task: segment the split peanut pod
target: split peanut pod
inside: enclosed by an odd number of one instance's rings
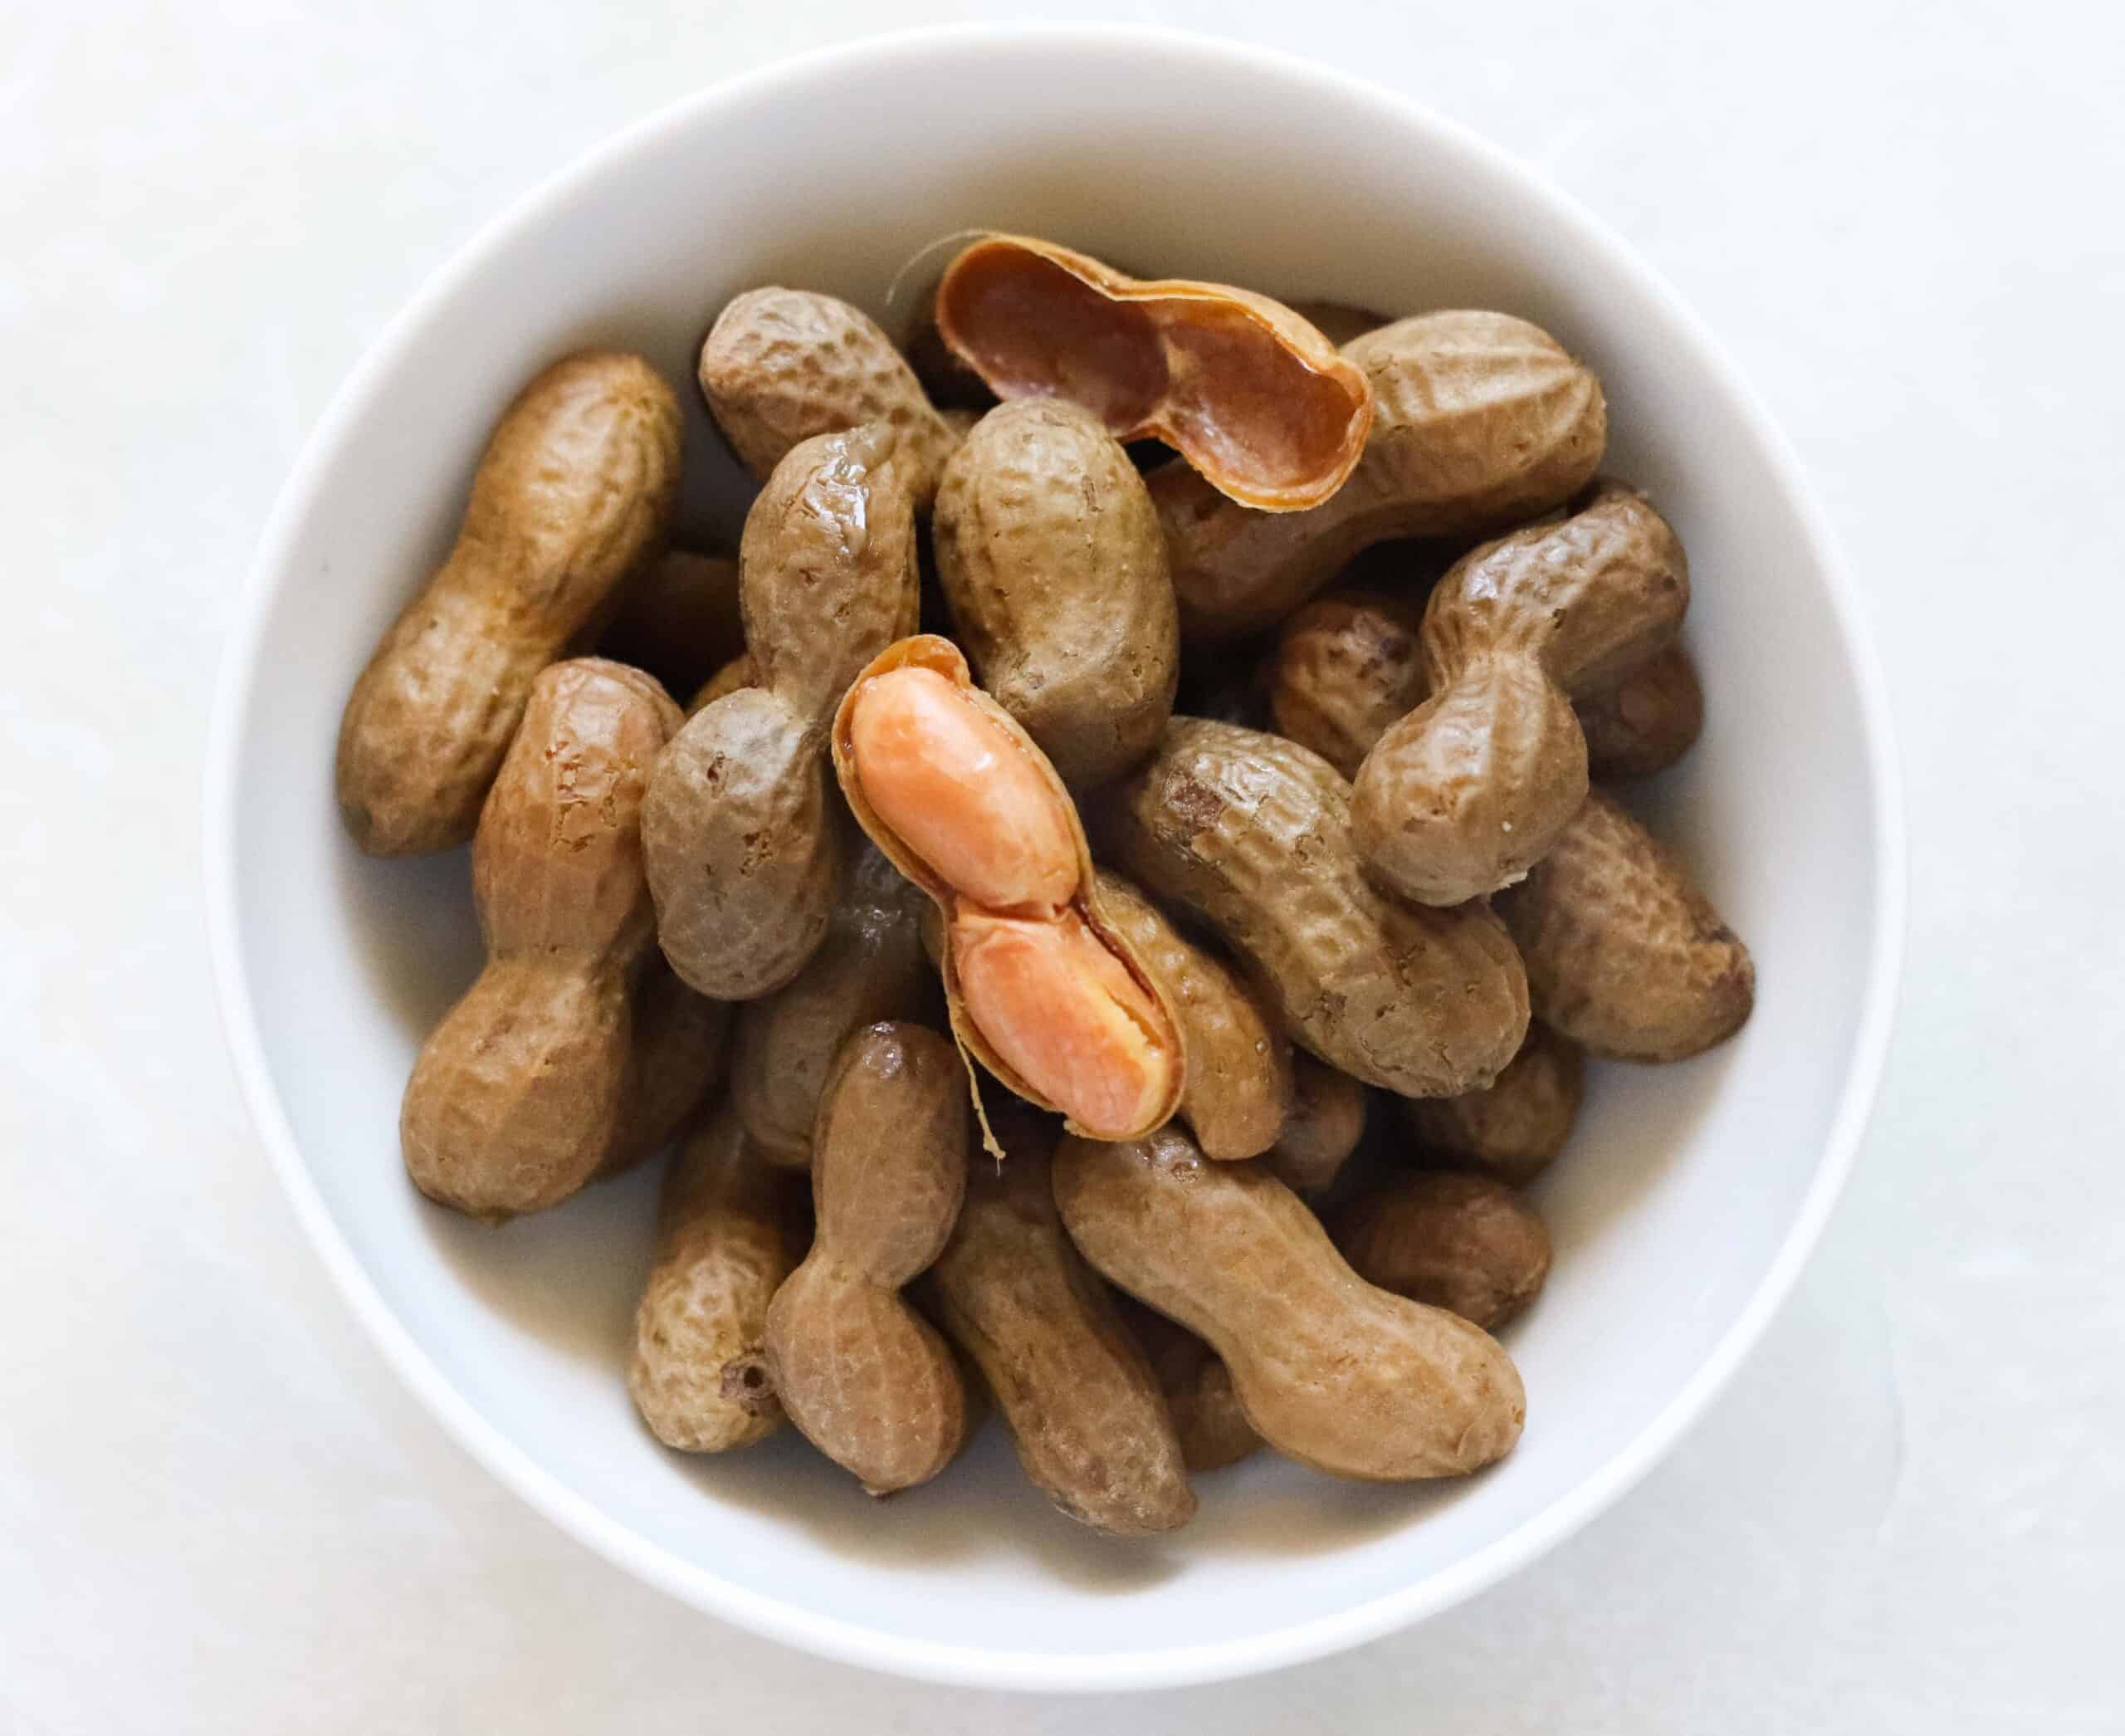
[[[1727,1039],[1746,1022],[1753,1007],[1755,972],[1750,953],[1693,883],[1683,859],[1607,796],[1596,790],[1523,883],[1497,897],[1497,909],[1522,951],[1535,1009],[1544,1023],[1594,1054],[1651,1062],[1683,1059]]]
[[[1522,1313],[1541,1289],[1551,1264],[1551,1237],[1531,1207],[1507,1186],[1488,1176],[1442,1171],[1408,1176],[1347,1202],[1329,1219],[1334,1240],[1355,1271],[1368,1283],[1454,1313],[1487,1330],[1499,1327]]]
[[[651,765],[677,725],[678,710],[657,682],[639,672],[596,658],[554,664],[535,676],[521,724],[486,800],[472,851],[473,892],[489,958],[480,976],[430,1035],[417,1059],[401,1108],[400,1139],[408,1175],[427,1196],[477,1217],[496,1220],[554,1205],[584,1186],[620,1152],[631,1131],[628,1088],[635,1076],[633,996],[655,941],[638,821]]]
[[[1169,1119],[1180,1100],[1187,1070],[1180,1027],[1163,990],[1103,908],[1077,810],[1056,772],[1020,725],[973,682],[965,660],[947,639],[921,635],[892,645],[862,672],[843,700],[833,731],[833,763],[851,809],[882,853],[935,902],[944,922],[943,977],[954,1031],[962,1046],[1013,1092],[1095,1138],[1133,1138]]]
[[[1143,482],[1120,445],[1088,411],[1069,403],[1037,399],[1003,405],[986,414],[947,464],[935,503],[933,533],[938,575],[955,631],[982,686],[1023,726],[1070,785],[1093,785],[1116,775],[1150,749],[1172,708],[1180,660],[1177,619],[1162,532]]]
[[[371,855],[398,855],[443,849],[470,839],[540,670],[562,656],[663,533],[677,497],[681,414],[672,389],[647,363],[632,355],[594,350],[567,357],[533,379],[506,410],[481,458],[458,537],[447,560],[384,634],[350,693],[340,724],[335,771],[338,806],[358,846]]]
[[[918,918],[926,900],[872,845],[859,842],[836,897],[824,941],[794,978],[783,988],[738,1010],[731,1068],[733,1101],[747,1132],[772,1165],[799,1169],[808,1166],[820,1093],[834,1059],[852,1031],[886,1020],[923,1019],[939,999],[936,975],[924,956]]]
[[[1502,313],[1449,311],[1400,320],[1354,340],[1342,353],[1369,379],[1377,409],[1363,456],[1339,492],[1307,512],[1264,516],[1225,498],[1185,467],[1168,466],[1149,481],[1165,529],[1184,631],[1189,638],[1235,638],[1269,628],[1327,584],[1354,555],[1375,542],[1404,537],[1477,537],[1524,521],[1567,501],[1591,479],[1606,445],[1605,408],[1599,380],[1539,328]]]
[[[1155,438],[1175,447],[1208,487],[1248,508],[1282,513],[1316,506],[1341,489],[1364,448],[1374,409],[1366,377],[1314,328],[1286,306],[1250,291],[1187,280],[1136,280],[1086,256],[1041,240],[996,234],[970,244],[948,267],[936,291],[935,320],[947,346],[1002,398],[1060,397],[1085,406],[1120,440]]]
[[[1458,1166],[1475,1168],[1515,1186],[1530,1181],[1561,1152],[1571,1131],[1584,1093],[1584,1058],[1578,1045],[1535,1021],[1520,1052],[1488,1088],[1450,1098],[1404,1100],[1407,1124],[1430,1157],[1445,1158]]]
[[[1259,1165],[1212,1163],[1178,1129],[1166,1128],[1141,1142],[1116,1144],[1067,1138],[1057,1156],[1055,1194],[1068,1235],[1086,1258],[1111,1280],[1204,1338],[1227,1366],[1241,1407],[1262,1437],[1286,1455],[1334,1474],[1394,1482],[1470,1472],[1502,1456],[1519,1438],[1526,1406],[1520,1377],[1501,1346],[1468,1321],[1370,1286],[1350,1269],[1311,1210]]]
[[[667,1172],[661,1200],[655,1259],[638,1312],[628,1385],[638,1410],[660,1442],[684,1451],[719,1452],[750,1445],[779,1428],[784,1415],[767,1371],[765,1342],[769,1303],[795,1264],[788,1213],[769,1171],[726,1105],[693,1132]]]
[[[1063,1230],[1050,1183],[1055,1133],[1028,1116],[999,1117],[1008,1156],[1000,1165],[975,1156],[956,1229],[923,1284],[940,1325],[977,1365],[1009,1427],[1026,1475],[1067,1515],[1109,1535],[1133,1535],[1173,1531],[1196,1511],[1175,1424],[1150,1365],[1122,1321],[1105,1283],[1085,1264]]]
[[[1637,491],[1607,482],[1580,511],[1560,523],[1522,530],[1463,557],[1430,594],[1421,633],[1428,698],[1377,740],[1355,778],[1354,825],[1368,872],[1388,888],[1425,904],[1457,904],[1513,883],[1544,854],[1586,797],[1588,751],[1571,703],[1575,693],[1605,692],[1672,642],[1688,603],[1688,565],[1676,535]]]
[[[816,1223],[810,1253],[775,1293],[767,1315],[765,1342],[774,1387],[789,1417],[808,1440],[878,1495],[922,1483],[944,1468],[961,1446],[968,1425],[968,1394],[951,1348],[901,1293],[943,1250],[960,1210],[971,1148],[963,1065],[948,1040],[917,1025],[888,1022],[858,1030],[844,1044],[823,1093],[815,1133],[812,1180]]]
[[[1179,1111],[1206,1155],[1221,1161],[1259,1156],[1286,1130],[1292,1107],[1294,1056],[1274,1015],[1231,966],[1183,935],[1131,883],[1109,870],[1100,869],[1096,878],[1102,910],[1163,990],[1183,1032],[1186,1056],[1185,1080]]]
[[[860,310],[829,295],[770,286],[741,293],[723,309],[705,341],[699,359],[699,382],[716,423],[747,468],[765,481],[794,447],[810,438],[872,423],[891,428],[899,438],[896,461],[909,467],[908,483],[918,505],[927,506],[958,433],[934,408],[911,369],[884,331]]]
[[[754,684],[730,692],[689,718],[656,766],[643,810],[642,834],[662,948],[680,976],[701,992],[724,1000],[750,1000],[794,978],[825,936],[845,846],[826,780],[826,738],[835,707],[852,678],[886,645],[912,628],[918,604],[913,511],[906,478],[891,461],[896,436],[872,426],[804,441],[784,458],[749,511],[740,548],[740,599]]]
[[[1409,1096],[1448,1095],[1487,1084],[1519,1049],[1528,1019],[1526,973],[1502,925],[1480,903],[1442,911],[1404,904],[1378,891],[1362,873],[1351,831],[1350,787],[1321,758],[1280,737],[1196,718],[1175,718],[1150,760],[1102,796],[1096,810],[1104,855],[1146,892],[1197,914],[1253,970],[1292,1038],[1348,1075]]]

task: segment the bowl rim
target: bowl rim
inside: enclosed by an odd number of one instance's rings
[[[1903,800],[1886,687],[1841,550],[1795,452],[1761,400],[1678,291],[1601,220],[1541,174],[1478,133],[1395,91],[1293,54],[1164,27],[1045,23],[956,24],[872,35],[786,58],[693,92],[609,136],[529,189],[472,234],[390,320],[336,391],[308,438],[266,521],[218,672],[203,781],[203,874],[210,957],[217,1000],[241,1094],[297,1218],[343,1297],[384,1358],[458,1445],[526,1504],[608,1561],[689,1604],[765,1637],[845,1663],[952,1685],[1036,1691],[1111,1691],[1183,1685],[1248,1675],[1320,1658],[1416,1622],[1483,1590],[1570,1536],[1639,1481],[1725,1386],[1789,1293],[1840,1195],[1869,1121],[1886,1059],[1905,937],[1908,867]],[[1657,302],[1759,440],[1817,560],[1859,699],[1876,845],[1873,942],[1850,1058],[1821,1157],[1792,1223],[1756,1289],[1693,1375],[1634,1438],[1569,1491],[1493,1543],[1428,1577],[1341,1611],[1244,1639],[1093,1655],[992,1650],[883,1634],[727,1582],[612,1519],[536,1463],[458,1391],[388,1306],[330,1215],[303,1158],[268,1065],[242,959],[237,895],[237,770],[256,684],[261,643],[297,532],[329,472],[328,457],[396,366],[413,336],[500,246],[618,160],[718,110],[771,99],[778,90],[941,55],[1001,49],[1022,51],[1124,51],[1187,59],[1210,76],[1236,71],[1307,86],[1336,104],[1478,159],[1522,183],[1578,245],[1595,250]]]

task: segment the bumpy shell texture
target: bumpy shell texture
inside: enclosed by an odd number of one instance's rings
[[[1119,773],[1150,750],[1171,709],[1179,671],[1178,623],[1162,532],[1142,480],[1121,447],[1091,413],[1066,401],[1033,400],[1002,406],[986,415],[946,466],[933,526],[939,575],[957,634],[983,687],[1026,728],[1070,785],[1095,785]]]
[[[1608,691],[1577,698],[1574,705],[1585,741],[1590,774],[1595,781],[1619,781],[1650,776],[1678,762],[1699,737],[1704,721],[1704,695],[1695,665],[1679,644],[1669,646]]]
[[[1335,1241],[1359,1276],[1376,1286],[1453,1313],[1488,1330],[1501,1326],[1522,1313],[1541,1289],[1551,1264],[1551,1237],[1531,1207],[1503,1183],[1480,1176],[1439,1172],[1409,1176],[1347,1202],[1331,1220]]]
[[[628,1382],[637,1407],[652,1431],[666,1445],[690,1452],[717,1452],[750,1445],[779,1428],[784,1413],[765,1368],[765,1336],[769,1302],[794,1265],[785,1212],[770,1174],[726,1107],[691,1137],[667,1175],[662,1199],[655,1260],[637,1313],[636,1340]]]
[[[1309,602],[1286,622],[1275,650],[1270,678],[1270,712],[1276,731],[1322,756],[1346,778],[1354,778],[1370,749],[1388,729],[1421,702],[1427,690],[1418,640],[1421,609],[1400,599],[1364,591],[1341,591]]]
[[[481,462],[460,535],[447,560],[386,633],[351,692],[341,722],[335,768],[338,803],[350,834],[366,853],[392,856],[447,848],[469,839],[540,669],[558,658],[663,533],[677,496],[681,416],[672,390],[647,362],[632,355],[593,350],[556,362],[527,385],[503,416]]]
[[[1430,1157],[1476,1168],[1515,1186],[1530,1181],[1562,1152],[1574,1125],[1584,1092],[1584,1058],[1579,1046],[1535,1021],[1519,1054],[1488,1088],[1451,1098],[1404,1101],[1407,1123]]]
[[[1752,1010],[1756,972],[1748,951],[1694,884],[1683,860],[1610,799],[1596,790],[1522,884],[1499,896],[1496,906],[1523,952],[1534,1008],[1545,1023],[1595,1054],[1655,1063],[1685,1059],[1722,1041],[1741,1028]]]
[[[699,992],[729,1000],[754,998],[788,983],[825,937],[845,844],[825,781],[826,724],[848,682],[880,648],[913,625],[917,604],[913,507],[906,478],[890,461],[896,443],[889,431],[872,427],[808,440],[789,452],[750,510],[741,547],[740,599],[754,680],[696,712],[657,764],[642,822],[661,946],[676,971]]]
[[[1175,718],[1150,760],[1105,795],[1097,810],[1104,853],[1142,888],[1194,912],[1255,969],[1293,1039],[1354,1078],[1411,1096],[1448,1095],[1487,1083],[1519,1048],[1527,1021],[1527,978],[1503,926],[1481,904],[1437,911],[1403,905],[1377,891],[1361,873],[1351,832],[1350,787],[1324,760],[1282,738],[1199,719]]]
[[[1009,1428],[1026,1474],[1064,1513],[1109,1535],[1134,1535],[1173,1531],[1193,1516],[1196,1504],[1173,1421],[1151,1368],[1121,1319],[1104,1284],[1083,1262],[1065,1234],[1052,1196],[1052,1132],[1028,1139],[1012,1132],[1003,1165],[975,1164],[955,1235],[925,1282],[943,1328],[976,1362]]]
[[[878,1494],[932,1478],[959,1450],[969,1420],[965,1388],[950,1348],[900,1293],[936,1259],[950,1236],[964,1195],[970,1147],[968,1105],[959,1059],[944,1038],[909,1024],[881,1024],[856,1033],[843,1047],[823,1093],[815,1133],[813,1183],[817,1223],[811,1252],[776,1293],[768,1313],[765,1344],[774,1386],[789,1416],[806,1437]]]
[[[1283,513],[1316,506],[1341,488],[1362,452],[1374,410],[1366,377],[1303,318],[1268,298],[1225,286],[1183,280],[1137,281],[1079,252],[1028,237],[998,235],[973,243],[955,258],[939,284],[935,309],[938,329],[952,351],[1003,398],[1061,397],[1086,406],[1121,440],[1156,438],[1175,447],[1207,487],[1250,508]]]
[[[926,504],[958,436],[932,407],[914,372],[882,330],[858,308],[824,294],[770,286],[742,293],[725,307],[705,341],[699,361],[699,381],[714,418],[740,459],[756,477],[767,478],[791,449],[806,439],[870,423],[888,426],[899,435],[915,495]]]
[[[1364,454],[1340,492],[1303,514],[1250,513],[1180,466],[1157,472],[1149,484],[1166,528],[1184,631],[1190,638],[1236,638],[1272,625],[1320,589],[1360,550],[1389,538],[1480,536],[1566,502],[1594,476],[1606,443],[1605,408],[1599,380],[1539,328],[1502,313],[1450,311],[1400,320],[1354,340],[1343,353],[1369,379],[1377,408]]]
[[[1363,1138],[1368,1119],[1367,1094],[1363,1084],[1307,1054],[1295,1057],[1293,1108],[1263,1160],[1264,1166],[1291,1188],[1315,1195],[1332,1186]]]
[[[1526,1411],[1522,1383],[1509,1357],[1489,1335],[1460,1318],[1368,1285],[1350,1269],[1312,1212],[1281,1182],[1255,1164],[1216,1164],[1203,1157],[1183,1133],[1170,1128],[1127,1145],[1066,1139],[1056,1161],[1056,1198],[1072,1240],[1106,1277],[1205,1339],[1227,1364],[1239,1403],[1262,1437],[1288,1455],[1332,1474],[1384,1482],[1464,1474],[1502,1456],[1518,1439]]]

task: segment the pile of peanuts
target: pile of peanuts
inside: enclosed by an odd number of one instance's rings
[[[960,249],[917,313],[905,354],[861,311],[823,294],[763,287],[721,309],[699,355],[699,384],[721,435],[761,483],[733,560],[667,546],[682,461],[678,399],[645,360],[603,350],[563,359],[526,385],[491,437],[455,548],[381,642],[348,701],[337,751],[338,800],[358,845],[383,856],[470,844],[486,967],[421,1049],[401,1111],[404,1164],[428,1197],[489,1222],[540,1210],[673,1145],[628,1383],[647,1426],[672,1449],[721,1453],[794,1425],[874,1495],[935,1478],[993,1404],[1029,1479],[1062,1513],[1111,1535],[1168,1532],[1195,1510],[1191,1478],[1268,1446],[1331,1474],[1389,1482],[1473,1472],[1512,1450],[1526,1414],[1522,1378],[1491,1331],[1530,1306],[1550,1269],[1550,1238],[1522,1189],[1565,1147],[1581,1099],[1585,1057],[1673,1062],[1727,1039],[1751,1010],[1753,966],[1673,854],[1603,789],[1671,765],[1698,736],[1704,700],[1679,638],[1690,581],[1678,536],[1642,493],[1600,474],[1608,412],[1597,378],[1539,328],[1502,312],[1444,311],[1395,320],[1202,282],[1140,279],[1045,241],[992,234]]]

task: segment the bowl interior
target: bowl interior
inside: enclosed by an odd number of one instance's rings
[[[1739,1354],[1826,1210],[1864,1106],[1886,984],[1893,854],[1883,744],[1823,545],[1777,443],[1688,317],[1601,230],[1488,149],[1388,98],[1290,64],[1176,38],[1054,32],[868,44],[713,92],[608,146],[482,237],[397,324],[327,418],[269,536],[252,631],[234,653],[212,845],[232,1034],[262,1122],[320,1243],[388,1348],[476,1452],[587,1541],[703,1606],[786,1639],[890,1668],[1018,1685],[1100,1686],[1229,1674],[1346,1644],[1445,1602],[1533,1553],[1639,1470]],[[737,290],[776,281],[841,293],[887,318],[895,273],[926,243],[976,225],[1042,232],[1143,268],[1404,311],[1481,304],[1532,317],[1598,367],[1610,397],[1613,470],[1646,487],[1682,531],[1698,582],[1688,633],[1711,699],[1702,745],[1636,804],[1683,848],[1760,962],[1757,1012],[1737,1041],[1678,1068],[1598,1068],[1575,1147],[1538,1191],[1558,1246],[1549,1293],[1508,1337],[1531,1396],[1523,1444],[1491,1474],[1446,1488],[1380,1489],[1335,1483],[1267,1458],[1204,1481],[1201,1518],[1172,1542],[1123,1545],[1088,1537],[1023,1484],[998,1425],[938,1484],[880,1506],[790,1438],[720,1462],[664,1453],[636,1421],[621,1378],[653,1210],[653,1176],[639,1176],[496,1233],[426,1205],[405,1181],[397,1153],[398,1100],[421,1036],[477,967],[464,859],[365,861],[336,824],[330,776],[339,708],[375,636],[447,546],[485,434],[516,385],[547,359],[593,341],[638,348],[681,383],[712,313]],[[689,527],[734,533],[746,493],[695,411]]]

